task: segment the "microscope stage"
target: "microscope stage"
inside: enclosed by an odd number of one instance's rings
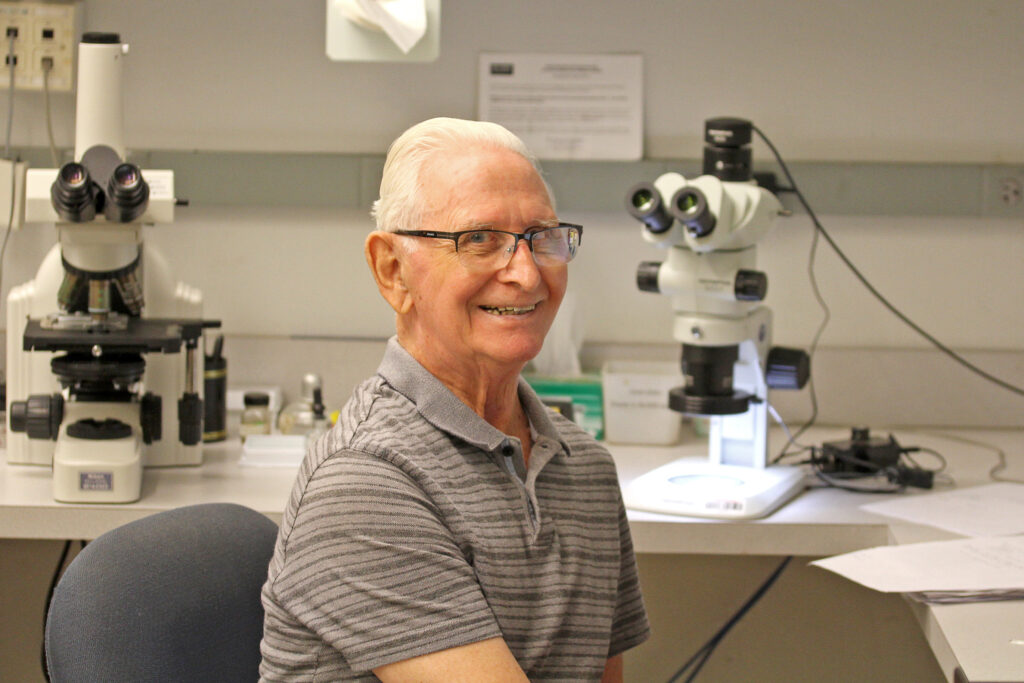
[[[624,493],[626,507],[636,510],[659,513],[725,519],[751,519],[765,516],[804,489],[804,473],[798,468],[778,466],[759,468],[714,464],[702,458],[682,458],[648,472],[631,482]]]

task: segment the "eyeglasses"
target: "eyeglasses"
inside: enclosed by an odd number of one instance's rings
[[[453,240],[461,263],[467,268],[474,271],[497,270],[507,266],[518,247],[520,240],[526,241],[537,265],[542,267],[564,265],[574,258],[581,242],[583,226],[560,222],[557,226],[536,228],[524,233],[487,229],[468,230],[459,232],[446,232],[423,230],[399,230],[394,232],[402,235]]]

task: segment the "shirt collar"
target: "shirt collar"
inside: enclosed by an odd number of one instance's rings
[[[377,372],[393,389],[409,399],[426,420],[436,427],[473,445],[490,452],[496,451],[507,441],[508,437],[477,414],[403,348],[395,336],[387,341],[385,353]],[[566,454],[571,452],[551,420],[549,411],[526,381],[519,377],[518,392],[533,431],[542,437],[547,437],[559,443]]]

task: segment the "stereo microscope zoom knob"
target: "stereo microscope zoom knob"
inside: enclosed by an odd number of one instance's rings
[[[810,358],[804,350],[781,347],[772,347],[768,354],[765,372],[765,378],[768,386],[775,389],[803,389],[810,376]]]
[[[736,272],[734,284],[734,296],[739,301],[763,301],[766,295],[768,286],[767,277],[763,272],[751,270],[742,269]]]
[[[658,282],[659,273],[663,262],[651,261],[644,261],[639,264],[636,276],[636,283],[639,290],[647,292],[660,293],[660,288]]]
[[[30,395],[26,401],[15,401],[11,403],[10,428],[12,432],[24,432],[29,438],[56,440],[63,417],[63,398],[59,393],[50,395]]]

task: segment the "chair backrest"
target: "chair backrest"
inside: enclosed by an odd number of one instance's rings
[[[260,596],[277,534],[275,523],[251,509],[232,504],[202,504],[161,512],[111,530],[87,545],[68,567],[55,590],[49,610],[45,636],[46,660],[53,683],[84,681],[219,681],[257,681],[264,616]]]

